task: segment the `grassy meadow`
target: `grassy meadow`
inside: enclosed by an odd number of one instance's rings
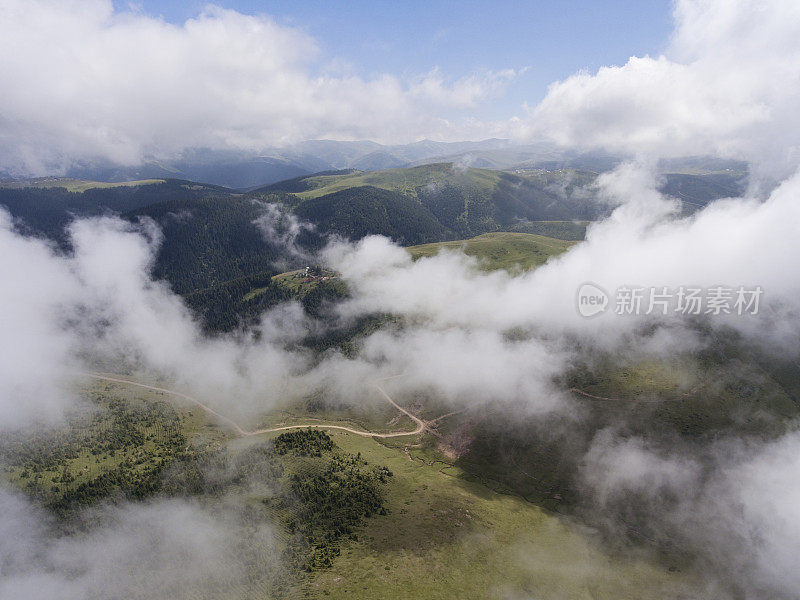
[[[562,253],[572,246],[573,242],[527,233],[497,232],[499,233],[488,233],[469,239],[412,246],[407,248],[414,259],[436,255],[442,250],[461,251],[478,259],[483,269],[490,270],[504,269],[513,272],[529,270],[543,264],[551,257]]]
[[[73,488],[120,467],[135,471],[170,459],[157,440],[167,423],[180,429],[182,454],[171,467],[173,482],[166,481],[166,489],[176,494],[197,477],[198,459],[234,469],[221,490],[199,498],[213,507],[218,495],[239,503],[250,519],[274,522],[278,542],[275,551],[286,554],[278,572],[263,547],[252,548],[253,555],[270,561],[270,577],[253,575],[251,581],[232,587],[229,597],[384,598],[676,598],[692,585],[691,577],[652,557],[618,555],[604,545],[599,535],[567,518],[525,501],[520,496],[481,484],[475,477],[450,464],[431,440],[410,436],[381,440],[330,430],[334,451],[289,453],[282,457],[268,453],[277,432],[241,438],[208,418],[199,408],[177,403],[167,394],[117,383],[94,382],[86,392],[102,405],[122,401],[125,410],[116,416],[130,421],[146,440],[122,440],[114,452],[93,453],[77,425],[72,437],[77,454],[59,463],[57,470],[42,469],[39,480],[45,483],[66,470],[75,476],[68,486]],[[377,486],[384,506],[380,513],[365,512],[334,539],[324,532],[340,521],[329,522],[316,504],[297,501],[295,494],[262,497],[259,491],[272,480],[290,482],[316,481],[334,491],[321,477],[347,477],[349,466],[337,476],[326,464],[360,464],[356,473],[371,473],[379,467],[392,474]],[[410,430],[412,423],[384,405],[331,407],[309,400],[264,417],[264,424],[308,423],[310,419],[332,423],[346,423],[378,431]],[[304,533],[313,544],[309,548],[291,527],[296,515],[323,514],[310,520],[319,527]],[[3,475],[15,485],[27,489],[18,469],[7,467]],[[42,498],[65,492],[62,482],[53,485]],[[272,588],[277,571],[283,584]],[[313,568],[302,567],[313,558]]]
[[[165,183],[165,179],[149,179],[119,182],[107,182],[91,181],[69,178],[50,177],[30,180],[26,180],[19,182],[11,180],[6,182],[0,182],[0,187],[11,188],[31,187],[40,188],[63,188],[70,192],[83,192],[90,189],[102,189],[124,187],[133,187]]]

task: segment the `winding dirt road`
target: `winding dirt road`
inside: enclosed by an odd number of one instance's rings
[[[168,394],[185,400],[196,405],[209,414],[215,417],[229,426],[240,436],[250,436],[294,429],[314,428],[325,429],[336,429],[364,437],[390,438],[414,435],[422,433],[428,426],[426,422],[396,403],[379,384],[380,380],[373,384],[376,388],[393,407],[413,420],[417,426],[413,431],[401,431],[385,433],[376,433],[355,429],[340,425],[312,423],[273,427],[248,431],[244,429],[237,423],[231,419],[222,415],[197,399],[182,393],[168,389],[100,373],[84,373],[89,377],[100,380],[125,384]]]

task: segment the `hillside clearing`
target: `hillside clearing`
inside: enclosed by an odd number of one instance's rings
[[[462,251],[469,256],[477,257],[483,269],[488,270],[506,269],[510,271],[531,269],[543,264],[551,257],[560,254],[570,248],[575,242],[566,241],[534,234],[522,233],[499,232],[483,234],[470,239],[426,244],[408,247],[407,249],[414,259],[433,256],[442,251]]]

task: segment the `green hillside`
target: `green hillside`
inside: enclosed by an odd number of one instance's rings
[[[408,244],[466,238],[484,233],[511,229],[522,222],[553,220],[594,220],[606,213],[608,208],[594,201],[585,193],[573,193],[580,183],[593,180],[586,174],[571,187],[555,187],[551,181],[485,169],[461,168],[449,163],[440,163],[415,167],[371,172],[352,171],[323,173],[282,182],[250,193],[255,197],[276,192],[288,193],[298,215],[321,226],[324,231],[334,231],[355,239],[371,233],[387,235],[400,242]]]
[[[327,175],[310,176],[304,179],[309,189],[297,194],[302,199],[312,198],[349,188],[367,186],[402,192],[414,196],[422,186],[454,184],[490,192],[495,187],[502,176],[502,172],[483,169],[458,169],[448,162],[409,168],[399,168],[368,172],[355,171],[351,173]]]
[[[0,186],[0,206],[4,207],[15,217],[21,220],[27,229],[63,243],[65,239],[64,227],[75,217],[87,217],[113,213],[124,213],[167,201],[190,200],[215,197],[231,197],[231,190],[221,187],[180,180],[148,180],[119,183],[107,183],[69,179],[47,178],[19,181],[5,181]]]
[[[168,181],[164,179],[147,179],[119,182],[111,182],[91,181],[71,178],[51,177],[33,179],[0,181],[0,188],[12,189],[35,188],[63,188],[70,192],[83,192],[90,189],[105,188],[130,187],[137,187],[146,185],[163,184]]]
[[[511,271],[522,269],[526,270],[541,265],[552,256],[560,254],[574,243],[533,234],[500,232],[483,234],[472,239],[419,245],[407,248],[414,259],[435,255],[442,250],[461,251],[470,256],[474,256],[481,261],[482,268],[487,270],[504,269]]]
[[[512,172],[460,167],[451,163],[437,163],[407,168],[397,168],[367,172],[355,170],[329,171],[285,181],[251,192],[257,197],[263,193],[278,192],[291,194],[291,203],[304,218],[350,237],[361,237],[365,231],[387,235],[400,242],[410,243],[409,231],[415,231],[417,238],[437,234],[437,241],[469,237],[493,231],[516,231],[541,234],[572,240],[582,239],[586,222],[598,219],[610,212],[611,206],[595,199],[597,172],[575,169],[519,169]],[[667,173],[662,176],[659,190],[682,201],[686,212],[691,212],[718,198],[742,195],[747,176],[739,171],[701,173]],[[388,193],[395,193],[393,202],[399,205],[406,198],[404,214],[388,214],[389,218],[406,229],[401,233],[386,224],[387,211],[385,205]],[[338,218],[331,222],[330,203],[358,204],[346,215],[339,209]],[[538,227],[530,224],[544,221],[569,223],[578,222],[574,225]],[[431,214],[442,227],[438,233],[429,226]],[[370,207],[366,205],[367,199],[376,199]]]
[[[730,197],[738,197],[744,193],[746,186],[746,179],[739,173],[728,173],[691,174],[675,173],[666,174],[660,188],[662,192],[679,199],[686,205],[688,210],[696,210],[716,199]]]
[[[412,435],[383,440],[337,431],[305,428],[240,437],[196,406],[166,394],[120,382],[97,381],[82,392],[92,404],[109,410],[74,414],[63,427],[5,438],[0,442],[4,479],[61,517],[92,526],[96,517],[90,507],[122,499],[187,498],[213,511],[227,511],[239,517],[229,523],[237,537],[247,576],[221,589],[180,589],[177,598],[461,598],[562,597],[640,598],[695,597],[696,576],[691,569],[675,569],[667,560],[608,547],[591,529],[481,479],[430,450],[431,435],[420,444]],[[374,411],[379,430],[406,430],[410,424],[397,421],[396,410]],[[334,417],[337,412],[317,402],[313,415],[317,424],[354,424]],[[293,421],[285,411],[275,423],[309,423],[309,415]],[[256,534],[265,524],[271,528],[268,539]]]
[[[594,598],[634,599],[691,597],[696,580],[692,573],[678,573],[671,565],[615,552],[603,546],[590,530],[528,502],[517,494],[494,491],[460,468],[436,461],[417,449],[403,444],[384,444],[350,435],[337,433],[332,435],[337,444],[350,453],[358,453],[372,464],[386,465],[393,473],[386,498],[387,517],[366,520],[356,540],[347,543],[329,568],[316,572],[306,588],[311,598],[371,599],[378,598],[415,599]]]
[[[306,200],[296,207],[295,212],[301,218],[315,223],[322,232],[339,234],[351,239],[359,239],[367,235],[379,234],[389,237],[401,243],[410,244],[440,240],[452,237],[450,230],[442,225],[431,212],[417,200],[402,193],[369,186],[362,186],[342,190]]]
[[[264,212],[264,208],[250,200],[237,197],[206,197],[197,199],[167,200],[128,212],[124,217],[133,220],[146,216],[157,222],[164,233],[153,272],[154,276],[169,281],[176,292],[183,294],[208,288],[236,279],[266,272],[276,273],[275,264],[286,259],[286,249],[279,244],[267,241],[255,222]],[[310,235],[301,239],[312,244],[315,237]]]
[[[534,234],[567,241],[581,241],[585,239],[587,226],[590,223],[586,221],[524,221],[516,224],[509,229],[513,232]]]

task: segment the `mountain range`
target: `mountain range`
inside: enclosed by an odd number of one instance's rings
[[[416,166],[433,163],[449,162],[465,167],[511,170],[531,170],[577,169],[598,172],[609,170],[627,157],[598,153],[582,153],[565,150],[546,144],[519,145],[505,139],[488,139],[474,142],[439,142],[426,140],[404,145],[384,145],[369,141],[312,140],[281,148],[269,148],[259,152],[201,149],[188,150],[178,157],[164,158],[151,157],[133,165],[115,164],[105,160],[88,160],[72,165],[64,175],[71,178],[91,181],[120,182],[157,178],[190,180],[246,191],[283,180],[327,170],[355,169],[369,171]],[[668,166],[668,172],[694,167],[698,162],[704,171],[709,171],[708,159],[683,159]],[[713,170],[744,170],[744,165],[731,161],[718,161]],[[12,173],[0,173],[0,177],[12,177]]]

